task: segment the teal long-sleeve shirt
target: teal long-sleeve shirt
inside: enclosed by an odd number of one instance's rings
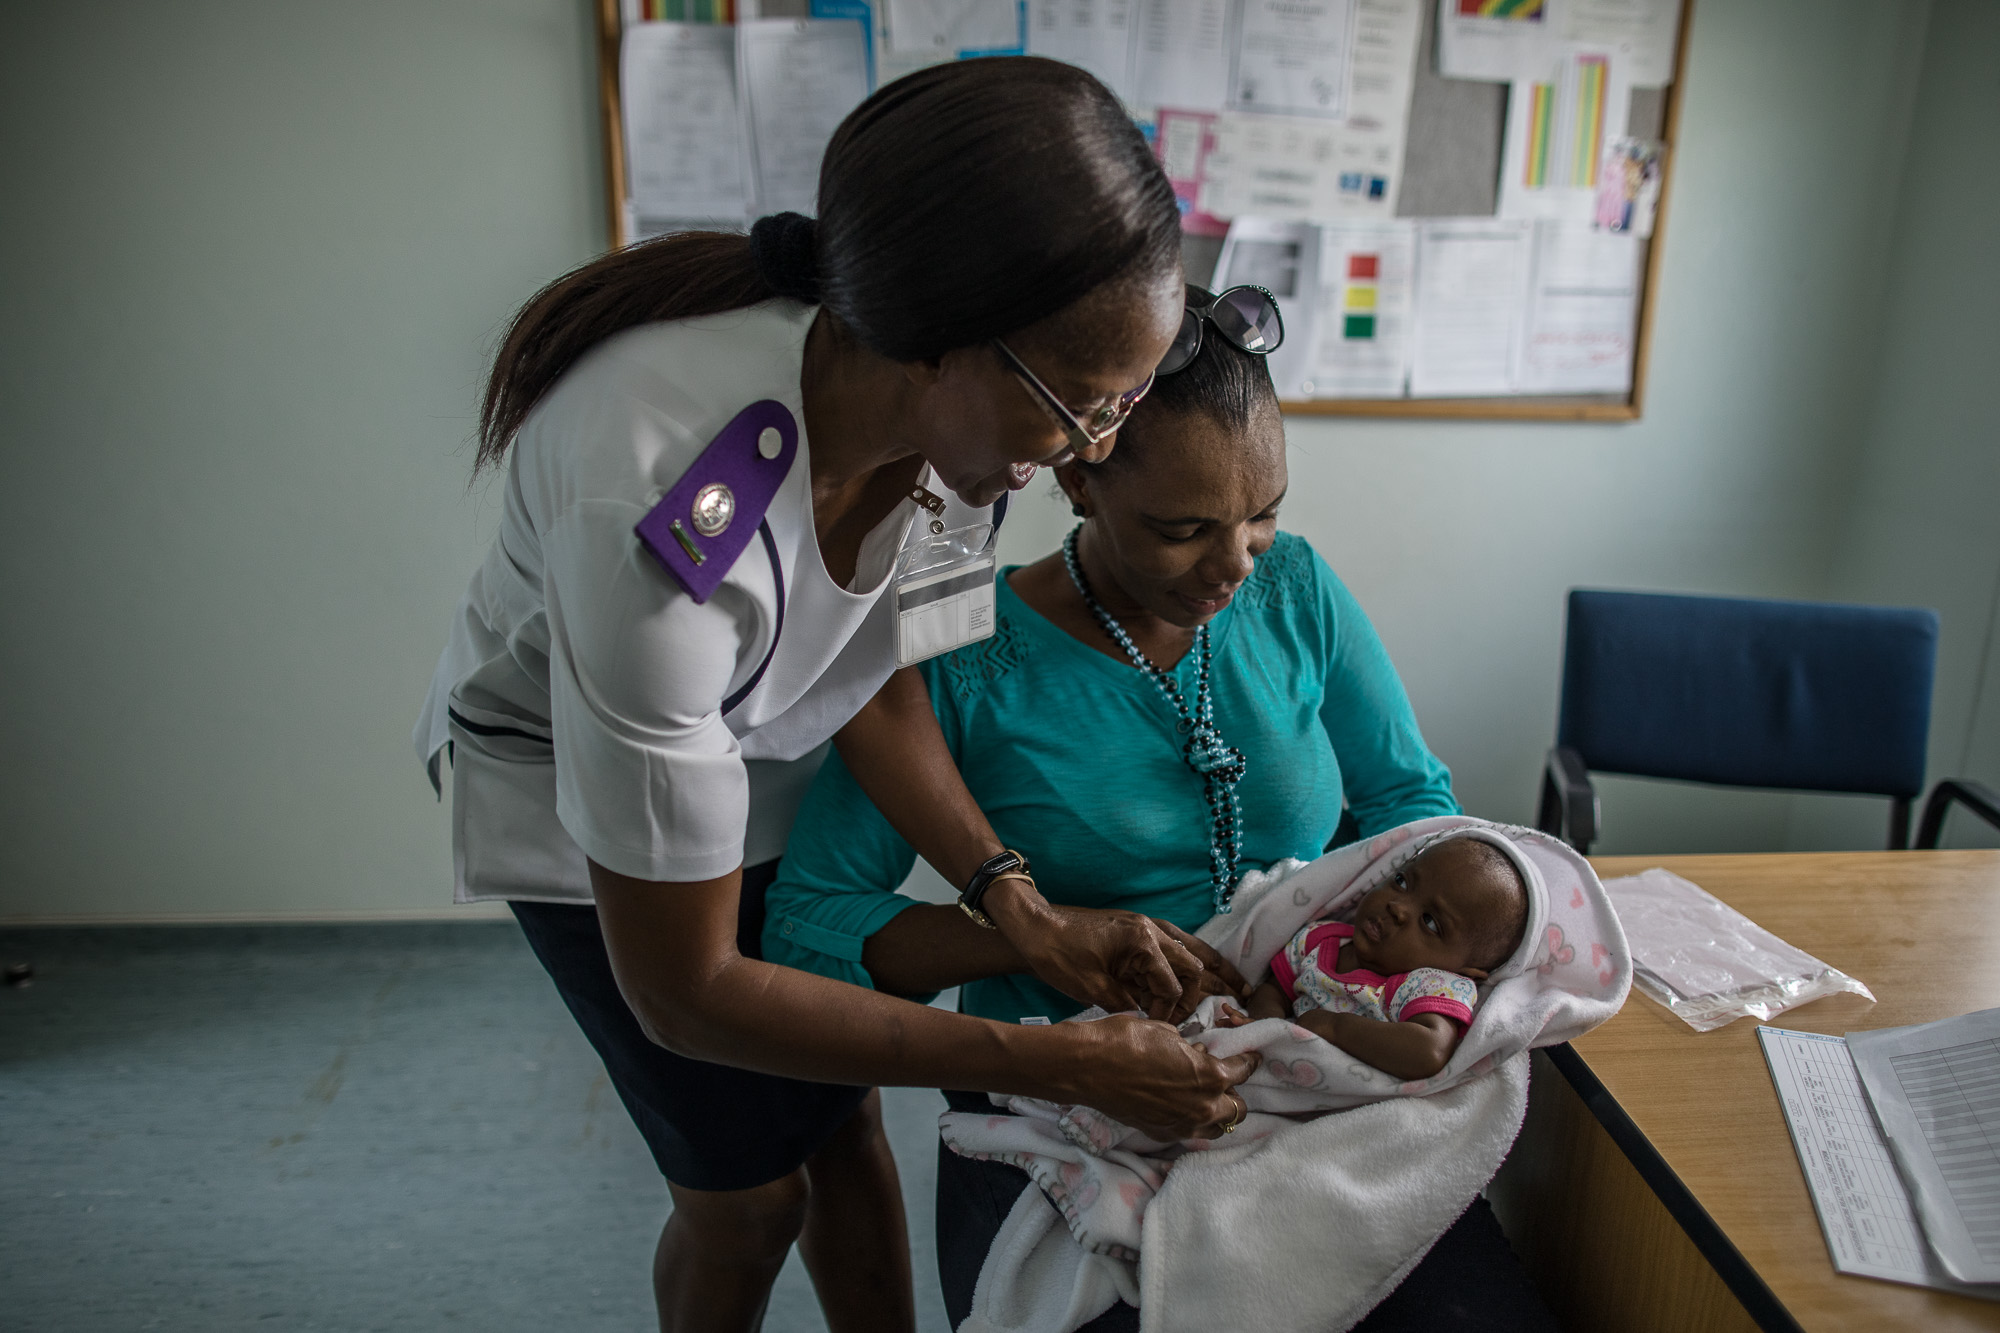
[[[923,665],[943,734],[968,786],[1003,842],[1030,855],[1039,889],[1051,902],[1138,911],[1193,931],[1213,914],[1209,858],[1210,813],[1201,779],[1183,762],[1175,713],[1145,674],[1076,640],[1020,601],[1007,582],[1008,569],[998,581],[995,635]],[[1320,855],[1335,832],[1345,800],[1364,837],[1416,818],[1458,812],[1446,767],[1428,750],[1390,658],[1359,605],[1307,542],[1282,533],[1229,605],[1211,623],[1211,687],[1217,728],[1248,759],[1241,785],[1243,871]],[[861,960],[865,940],[917,901],[897,893],[916,856],[831,753],[800,808],[777,879],[767,892],[765,959],[867,987],[873,982]],[[1059,1021],[1082,1006],[1029,975],[968,982],[959,993],[963,1012],[1010,1022],[1035,1014]],[[1195,699],[1195,655],[1189,652],[1172,673],[1184,699]]]

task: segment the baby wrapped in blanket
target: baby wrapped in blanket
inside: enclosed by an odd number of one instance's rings
[[[1220,1056],[1255,1049],[1265,1058],[1241,1092],[1247,1112],[1233,1133],[1213,1142],[1157,1143],[1091,1110],[1011,1098],[1008,1115],[946,1114],[940,1128],[953,1151],[1022,1166],[1042,1189],[1024,1193],[992,1247],[964,1333],[976,1330],[1076,1328],[1120,1297],[1140,1308],[1143,1328],[1347,1328],[1397,1284],[1498,1168],[1526,1110],[1526,1049],[1575,1037],[1616,1012],[1630,983],[1629,954],[1601,886],[1583,858],[1548,836],[1457,815],[1419,821],[1316,860],[1245,877],[1233,910],[1199,932],[1258,986],[1245,1012],[1219,996],[1206,1001],[1182,1031]]]
[[[1358,902],[1351,923],[1332,918],[1308,922],[1269,961],[1271,977],[1249,997],[1247,1016],[1224,1005],[1217,1019],[1221,1027],[1292,1015],[1297,1025],[1373,1067],[1407,1080],[1430,1078],[1444,1068],[1470,1023],[1479,1000],[1478,986],[1518,950],[1527,927],[1529,892],[1524,867],[1516,868],[1505,838],[1476,828],[1438,834]]]

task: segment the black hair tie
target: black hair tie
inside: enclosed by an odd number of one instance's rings
[[[750,231],[751,254],[756,270],[777,295],[809,304],[819,302],[819,283],[815,247],[816,221],[797,212],[785,212],[757,219]]]

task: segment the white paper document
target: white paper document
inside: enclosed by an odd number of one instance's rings
[[[1532,223],[1460,218],[1418,223],[1417,280],[1410,386],[1412,397],[1501,395],[1513,392],[1532,256]]]
[[[1407,392],[1415,283],[1416,223],[1405,222],[1322,225],[1318,266],[1320,285],[1316,339],[1301,396],[1311,398],[1400,398]]]
[[[647,217],[713,220],[741,224],[748,208],[746,150],[738,94],[734,28],[724,24],[634,23],[622,34],[620,66],[629,191],[636,213]]]
[[[1244,283],[1266,287],[1279,299],[1285,324],[1285,342],[1269,359],[1269,368],[1281,398],[1402,398],[1408,377],[1414,282],[1416,224],[1411,222],[1311,224],[1245,216],[1232,222],[1212,281],[1217,290]]]
[[[1353,8],[1352,0],[1241,0],[1235,57],[1231,75],[1229,106],[1241,110],[1316,116],[1335,120],[1345,116]]]
[[[1023,50],[1022,7],[1019,0],[886,0],[888,44],[893,51],[952,58],[982,55],[1019,54]]]
[[[1568,41],[1590,45],[1624,48],[1630,60],[1630,83],[1642,87],[1662,87],[1674,78],[1674,57],[1679,25],[1681,0],[1560,0],[1558,14],[1562,36]]]
[[[1332,120],[1296,115],[1271,115],[1225,112],[1216,123],[1214,150],[1206,166],[1200,208],[1221,218],[1252,215],[1299,220],[1393,218],[1401,183],[1404,146],[1421,22],[1420,0],[1355,0],[1344,118]]]
[[[1026,45],[1028,53],[1062,61],[1088,70],[1124,101],[1130,98],[1131,22],[1134,0],[1028,0]]]
[[[1133,0],[1130,103],[1144,114],[1164,105],[1194,111],[1220,110],[1228,93],[1231,33],[1231,0]]]
[[[1556,37],[1547,0],[1540,4],[1484,4],[1477,0],[1437,0],[1438,70],[1444,77],[1506,82],[1533,75],[1543,63],[1542,50]]]
[[[1231,223],[1211,281],[1216,292],[1241,284],[1263,287],[1278,299],[1285,329],[1283,344],[1267,358],[1267,366],[1280,398],[1299,398],[1307,393],[1303,383],[1309,372],[1318,322],[1319,257],[1320,243],[1319,229],[1311,224],[1243,216]]]
[[[1198,205],[1204,212],[1226,218],[1252,216],[1301,221],[1329,217],[1339,212],[1340,164],[1343,157],[1340,124],[1295,117],[1226,113],[1216,118],[1213,148],[1208,157]],[[1373,173],[1373,189],[1385,200],[1391,179],[1386,173]],[[1370,172],[1356,172],[1351,184],[1364,198],[1370,187]]]
[[[1422,0],[1355,0],[1347,119],[1350,135],[1376,134],[1394,142],[1394,162],[1400,163],[1402,143],[1412,93],[1422,20]]]
[[[1594,215],[1609,145],[1625,134],[1630,98],[1624,56],[1614,49],[1566,46],[1556,51],[1539,75],[1514,82],[1510,89],[1501,170],[1498,216],[1522,218],[1549,218],[1587,224]]]
[[[1839,1272],[1955,1291],[1988,1299],[2000,1299],[2000,1289],[1954,1282],[1940,1267],[1915,1216],[1908,1193],[1866,1096],[1848,1042],[1839,1038],[1760,1025],[1757,1033],[1835,1269]]]
[[[1624,49],[1631,64],[1631,84],[1656,88],[1672,82],[1681,0],[1474,0],[1438,0],[1437,25],[1439,72],[1447,77],[1507,82],[1536,76],[1555,46],[1565,42]]]
[[[1529,296],[1515,386],[1517,392],[1533,394],[1585,393],[1628,394],[1631,388],[1640,280],[1641,242],[1631,235],[1597,231],[1584,226],[1544,221],[1535,224]]]
[[[864,50],[866,56],[870,91],[879,85],[879,56],[877,48],[882,36],[876,10],[881,0],[810,0],[810,17],[817,19],[849,19],[861,24]],[[748,18],[755,15],[744,12],[741,17]]]
[[[820,164],[827,144],[842,119],[867,96],[867,62],[861,25],[857,21],[773,19],[737,23],[738,78],[748,104],[756,215],[788,211],[814,214]]]
[[[2000,1010],[1987,1010],[1929,1024],[1847,1034],[1847,1045],[1929,1244],[1948,1273],[1964,1283],[2000,1283]]]

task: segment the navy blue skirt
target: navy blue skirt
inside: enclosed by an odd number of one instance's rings
[[[858,1108],[869,1088],[800,1081],[682,1057],[650,1042],[617,989],[594,905],[510,903],[533,951],[606,1068],[607,1074],[666,1179],[685,1188],[713,1191],[748,1189],[782,1178],[800,1167]],[[776,860],[744,868],[738,928],[739,952],[760,959],[765,893],[779,865]]]

